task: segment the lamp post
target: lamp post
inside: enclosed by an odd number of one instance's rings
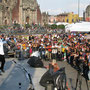
[[[78,17],[80,13],[80,0],[78,0]]]

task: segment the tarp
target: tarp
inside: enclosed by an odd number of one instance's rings
[[[58,22],[58,23],[55,24],[57,25],[69,25],[69,23],[62,22]]]
[[[39,51],[36,51],[32,53],[31,56],[40,57],[40,55]]]
[[[90,32],[90,22],[77,22],[79,23],[68,24],[66,27],[66,31],[75,32]]]

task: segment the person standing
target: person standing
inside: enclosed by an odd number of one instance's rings
[[[3,42],[1,40],[0,45],[0,59],[1,65],[0,69],[2,72],[6,72],[4,70],[5,61],[4,52]]]

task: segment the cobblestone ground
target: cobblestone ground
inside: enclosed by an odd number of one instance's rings
[[[59,62],[61,61],[57,61],[59,67],[62,68],[60,67],[65,67],[66,74],[67,76],[68,86],[70,89],[71,90],[75,90],[77,75],[77,71],[73,68],[65,61]],[[5,73],[1,73],[1,70],[0,73],[3,75],[0,75],[0,90],[6,90],[8,89],[4,89],[5,83],[7,81],[11,79],[9,78],[13,76],[9,76],[12,74],[10,74],[12,70],[13,72],[15,65],[16,64],[13,64],[12,60],[15,58],[9,58],[7,59],[6,60],[5,69]],[[82,81],[81,90],[90,90],[90,83],[88,83],[89,89],[87,89],[87,87],[85,79],[81,76],[82,77]],[[45,66],[48,65],[49,62],[47,61],[43,61]],[[77,89],[78,90],[80,90],[79,85],[79,83]],[[24,65],[24,61],[27,62],[25,60],[21,62],[23,62],[23,66]],[[14,76],[13,78],[18,78]],[[19,61],[17,59],[14,60]],[[19,77],[23,77],[25,76],[21,76]],[[10,89],[13,90],[15,89]],[[14,75],[14,72],[13,73]]]
[[[75,90],[76,85],[77,75],[78,74],[77,71],[78,70],[76,70],[69,65],[66,61],[57,61],[58,66],[61,68],[61,67],[65,67],[66,74],[67,78],[68,86],[70,89],[71,90]],[[90,82],[88,82],[88,85],[89,89],[87,89],[87,86],[85,78],[84,79],[81,75],[82,81],[81,90],[90,90]],[[80,87],[79,89],[80,85],[78,81],[78,83],[77,90],[80,90]],[[50,62],[45,61],[44,60],[44,64],[46,65]]]

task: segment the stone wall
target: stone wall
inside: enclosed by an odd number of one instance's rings
[[[42,17],[41,12],[39,6],[37,8],[37,23],[39,24],[43,24],[41,23]]]
[[[12,10],[12,22],[16,21],[14,22],[19,23],[19,10],[20,0],[17,0],[17,2],[15,6]]]
[[[36,23],[41,23],[41,14],[39,6],[37,9],[38,4],[36,0],[7,0],[7,2],[6,2],[3,0],[0,4],[2,4],[4,8],[3,8],[2,12],[2,16],[0,16],[2,19],[0,19],[0,22],[4,23],[3,24],[4,26],[6,21],[7,23],[5,24],[10,25],[11,25],[15,22],[21,24],[26,24],[26,18],[29,17],[29,24],[32,24],[33,22]]]

